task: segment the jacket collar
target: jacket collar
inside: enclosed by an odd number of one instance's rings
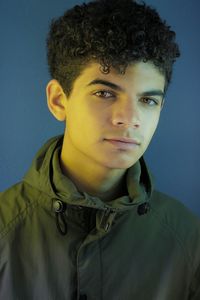
[[[148,171],[143,158],[142,158],[133,166],[127,170],[126,177],[128,195],[123,196],[114,200],[105,203],[100,199],[96,197],[93,197],[83,192],[79,192],[71,180],[62,173],[59,162],[59,158],[63,141],[63,135],[51,139],[39,150],[29,170],[23,180],[32,186],[46,194],[53,199],[58,199],[68,204],[88,207],[92,207],[99,209],[113,208],[114,210],[121,211],[129,209],[136,205],[146,202],[150,198],[153,188],[151,175]]]

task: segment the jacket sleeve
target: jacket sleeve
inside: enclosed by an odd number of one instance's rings
[[[191,285],[190,295],[188,299],[189,300],[200,300],[200,264],[199,266],[196,273],[195,274],[194,278]]]

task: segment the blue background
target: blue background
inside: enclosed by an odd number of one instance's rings
[[[49,79],[46,57],[45,42],[50,21],[54,17],[62,15],[65,10],[83,1],[21,0],[16,1],[6,0],[0,0],[0,35],[1,39],[0,56],[0,86],[1,90],[0,117],[0,191],[4,190],[21,179],[29,167],[36,152],[48,138],[63,132],[64,124],[57,121],[49,112],[46,103],[45,87]],[[193,211],[200,216],[200,184],[199,180],[200,152],[199,118],[200,110],[199,88],[200,46],[200,20],[199,16],[200,10],[200,0],[146,0],[147,3],[157,8],[161,16],[170,24],[177,34],[177,40],[181,48],[182,56],[175,65],[173,79],[167,95],[165,106],[162,112],[159,126],[145,157],[154,176],[157,189],[177,198]]]

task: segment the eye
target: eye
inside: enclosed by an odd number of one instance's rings
[[[141,97],[141,103],[142,101],[145,105],[146,104],[150,106],[154,106],[159,105],[159,100],[147,97],[143,97],[142,99]]]
[[[112,92],[105,90],[102,90],[95,92],[94,95],[100,98],[106,98],[104,99],[113,98],[115,96]]]

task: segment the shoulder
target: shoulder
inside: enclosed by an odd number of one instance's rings
[[[19,182],[6,190],[0,193],[0,235],[1,237],[5,234],[17,223],[24,218],[26,214],[28,209],[32,206],[36,205],[37,200],[34,200],[38,198],[36,196],[37,191],[35,190],[33,191],[32,187],[27,184],[23,182]]]
[[[152,208],[157,215],[164,221],[162,222],[170,223],[173,227],[173,222],[176,226],[178,221],[182,223],[182,222],[187,226],[192,226],[197,227],[200,231],[200,218],[196,215],[180,201],[166,194],[162,193],[158,191],[154,191],[151,198],[151,204]]]
[[[194,264],[200,264],[200,218],[196,215],[180,201],[172,197],[158,191],[154,191],[151,198],[151,205],[152,213],[164,230],[168,232],[179,244],[187,256],[191,263],[195,261],[197,262]]]

